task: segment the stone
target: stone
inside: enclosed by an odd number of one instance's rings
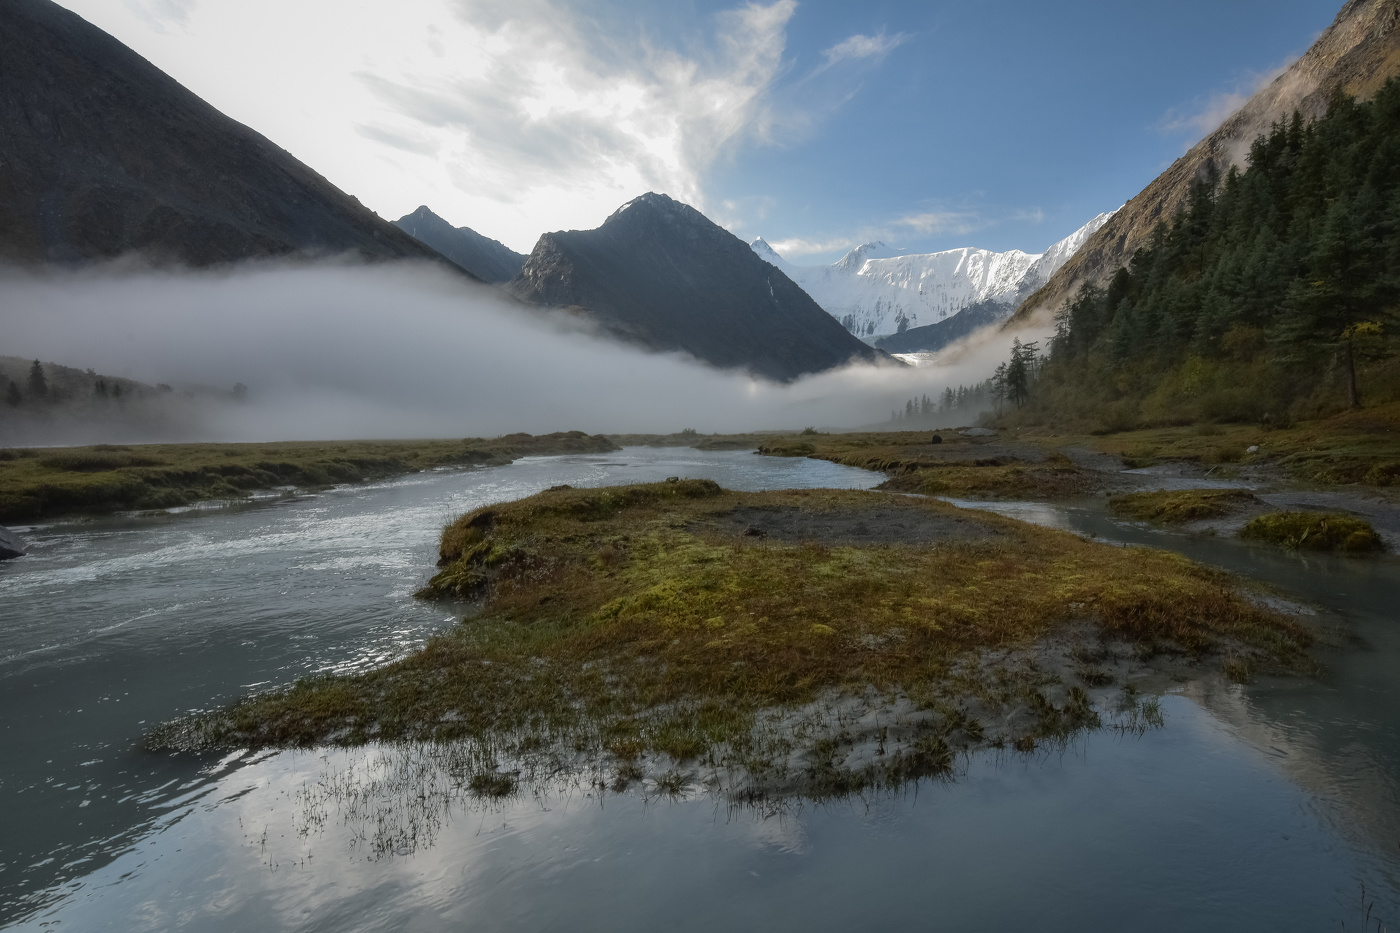
[[[27,553],[23,540],[13,532],[0,525],[0,560],[7,560],[22,556]]]

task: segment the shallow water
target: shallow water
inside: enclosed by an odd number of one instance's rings
[[[140,751],[138,738],[150,724],[309,672],[374,665],[416,646],[449,615],[409,596],[430,574],[439,527],[461,511],[562,483],[582,486],[700,475],[737,489],[873,485],[882,477],[815,460],[760,458],[747,453],[632,449],[607,456],[534,458],[496,469],[439,472],[228,510],[50,526],[29,531],[33,555],[0,568],[0,726],[5,744],[0,789],[10,797],[0,855],[0,923],[59,929],[377,929],[731,927],[1037,929],[1360,928],[1363,884],[1378,916],[1400,918],[1400,636],[1397,562],[1296,558],[1231,542],[1188,539],[1110,520],[1094,508],[1003,507],[1001,511],[1113,540],[1172,547],[1341,612],[1347,647],[1325,650],[1323,676],[1272,681],[1208,694],[1189,688],[1164,700],[1168,727],[1137,739],[1096,733],[1059,756],[973,756],[958,782],[773,815],[729,810],[698,794],[682,801],[554,786],[491,808],[456,799],[435,810],[388,784],[350,813],[342,796],[319,797],[328,780],[391,770],[405,752],[379,749],[205,761]]]

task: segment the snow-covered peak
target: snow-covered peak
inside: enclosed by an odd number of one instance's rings
[[[800,266],[789,263],[760,236],[750,244],[757,255],[781,269],[851,332],[869,341],[917,326],[936,323],[974,304],[989,301],[1003,303],[1010,309],[1026,295],[1043,284],[1111,217],[1112,213],[1100,215],[1040,255],[1014,250],[999,253],[975,248],[963,248],[925,254],[909,254],[878,241],[858,246],[832,265]]]
[[[1026,281],[1020,290],[1023,297],[1046,283],[1084,244],[1095,233],[1106,224],[1117,211],[1112,211],[1099,214],[1081,228],[1053,245],[1031,266],[1026,275]]]
[[[788,264],[761,236],[750,242],[750,247],[760,258],[769,263],[780,268],[786,268]]]

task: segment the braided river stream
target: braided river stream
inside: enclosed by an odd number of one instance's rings
[[[959,762],[956,777],[838,801],[731,805],[696,788],[673,796],[638,786],[619,794],[566,778],[493,802],[456,792],[441,759],[408,745],[202,757],[145,751],[141,738],[156,724],[315,672],[363,669],[401,656],[453,621],[453,608],[411,598],[432,572],[441,526],[464,511],[560,485],[589,486],[703,476],[731,488],[874,487],[883,476],[821,461],[678,449],[631,448],[605,455],[528,458],[505,467],[443,471],[221,508],[65,522],[23,529],[32,553],[0,568],[0,927],[27,930],[808,930],[1323,930],[1400,929],[1400,560],[1303,557],[1230,541],[1171,534],[1108,518],[1101,505],[999,504],[998,511],[1107,540],[1162,547],[1271,585],[1284,596],[1315,607],[1335,635],[1318,652],[1320,675],[1260,678],[1247,686],[1182,683],[1160,699],[1166,725],[1139,735],[1099,730],[1054,751],[976,753]]]

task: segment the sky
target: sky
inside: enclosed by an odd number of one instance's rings
[[[130,46],[219,109],[267,136],[385,218],[395,219],[422,205],[525,253],[543,231],[594,228],[625,201],[652,189],[685,200],[745,240],[762,235],[789,259],[804,264],[828,263],[859,243],[877,240],[918,253],[967,246],[1037,252],[1134,195],[1261,84],[1303,52],[1336,15],[1340,0],[1088,0],[1048,4],[1040,0],[870,0],[862,3],[786,0],[745,3],[681,0],[58,0]]]

